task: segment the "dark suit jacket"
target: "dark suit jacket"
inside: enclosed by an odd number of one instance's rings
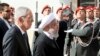
[[[17,26],[15,26],[13,27],[7,31],[7,32],[4,37],[3,42],[3,52],[4,56],[31,56],[31,54],[28,42],[25,42],[25,37],[23,37],[21,32]]]
[[[3,38],[5,34],[8,29],[8,28],[4,21],[0,18],[0,56],[3,56],[2,44]]]
[[[59,48],[56,42],[53,40],[49,38],[43,33],[42,32],[40,36],[39,34],[39,36],[36,40],[33,51],[33,56],[59,56]]]

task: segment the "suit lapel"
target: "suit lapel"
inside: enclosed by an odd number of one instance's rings
[[[8,28],[5,22],[1,19],[0,18],[1,25],[3,30],[6,31],[8,30]]]
[[[17,35],[17,39],[23,49],[24,52],[26,52],[26,54],[29,53],[29,48],[26,42],[25,43],[25,38],[22,34],[20,30],[19,30],[17,26],[15,27],[17,31],[16,33]]]
[[[46,39],[47,43],[58,49],[59,49],[59,47],[55,39],[51,40],[53,39],[51,39],[43,33],[43,34],[45,37],[44,38]]]

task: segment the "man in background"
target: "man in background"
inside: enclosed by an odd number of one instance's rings
[[[10,13],[9,4],[5,3],[1,3],[0,6],[0,56],[3,56],[2,44],[3,38],[7,30],[11,28],[10,24],[9,24],[8,20],[10,17]]]

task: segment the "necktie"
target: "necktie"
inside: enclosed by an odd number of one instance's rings
[[[23,38],[24,37],[26,42],[28,42],[28,36],[26,32],[23,34]]]
[[[23,34],[23,35],[25,42],[26,46],[28,50],[28,54],[32,53],[30,51],[30,47],[28,41],[28,36],[26,32]]]
[[[28,49],[28,37],[26,31],[23,35],[25,43]]]

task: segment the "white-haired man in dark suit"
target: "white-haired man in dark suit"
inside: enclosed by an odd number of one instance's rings
[[[32,13],[30,9],[26,7],[19,7],[15,12],[15,26],[14,26],[10,29],[8,30],[4,37],[3,42],[3,52],[4,56],[31,56],[30,47],[29,46],[27,34],[26,36],[23,34],[26,34],[26,31],[31,27],[33,20],[33,18]]]

